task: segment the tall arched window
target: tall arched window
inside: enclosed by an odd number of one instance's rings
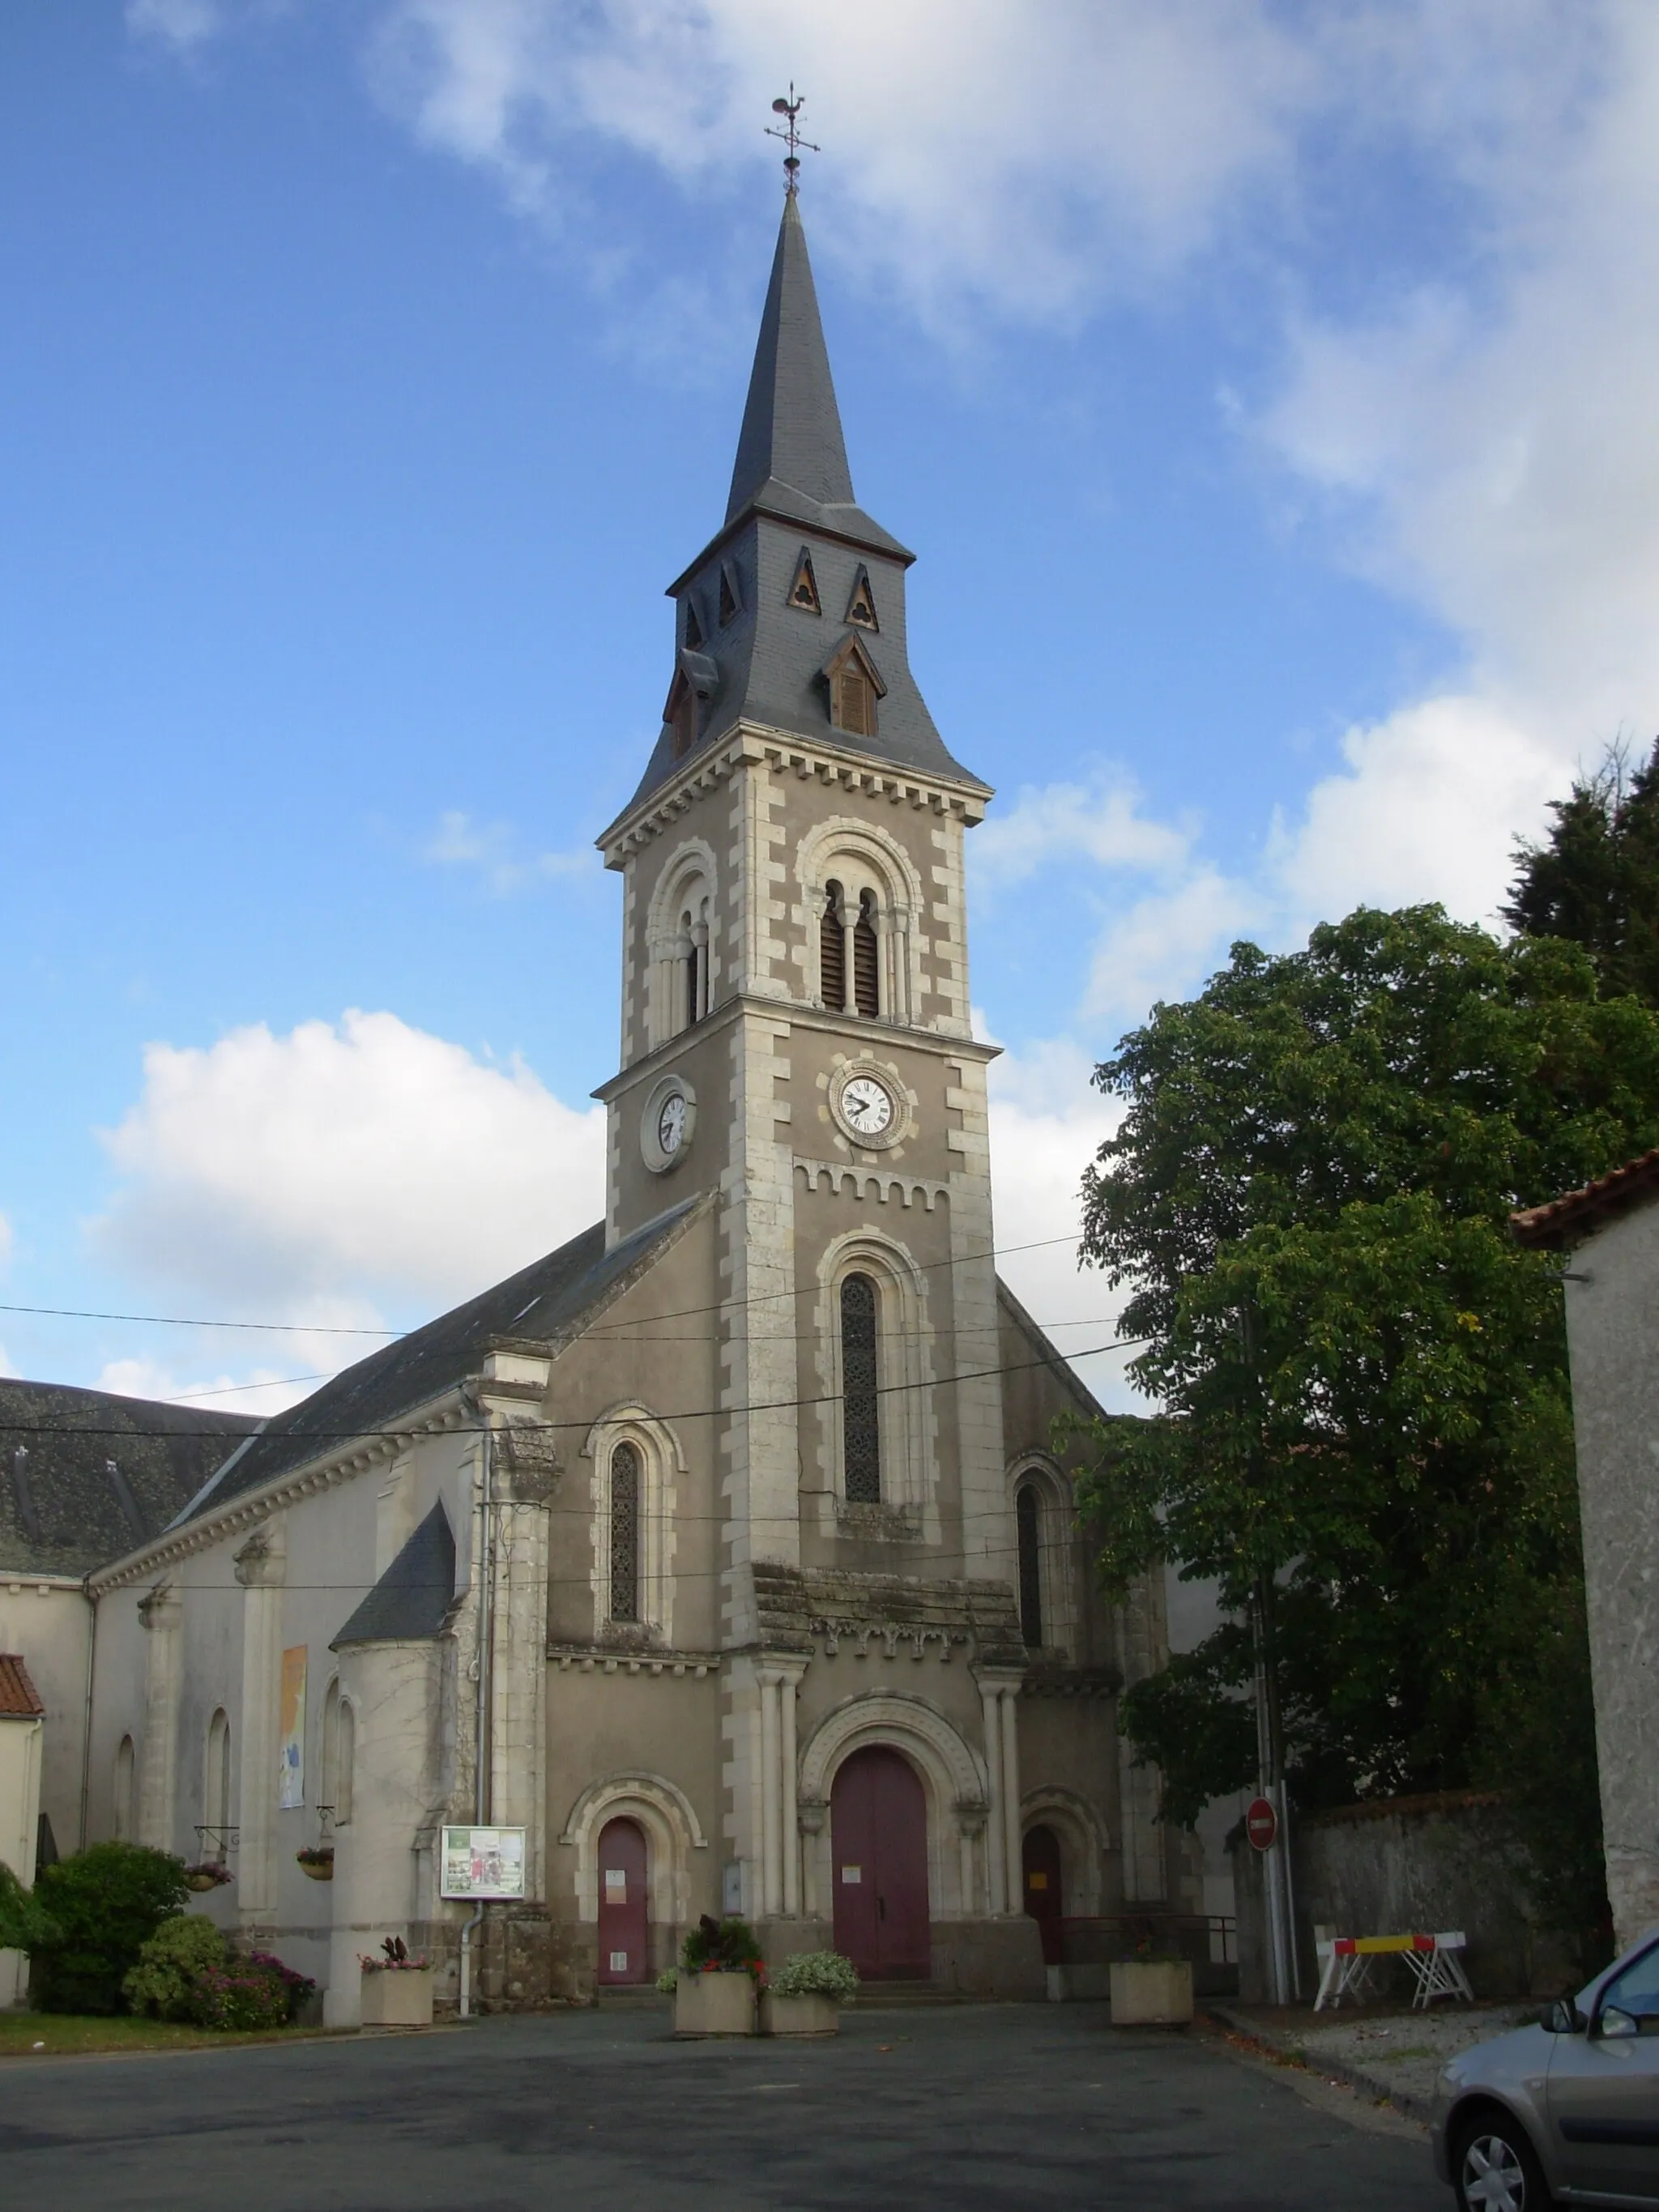
[[[114,1771],[114,1829],[117,1840],[133,1840],[136,1826],[136,1790],[137,1771],[136,1753],[133,1740],[130,1735],[123,1737],[117,1750]]]
[[[641,1466],[639,1452],[632,1443],[617,1444],[611,1457],[609,1543],[610,1564],[610,1619],[615,1622],[636,1623],[640,1620],[641,1512]]]
[[[1016,1504],[1019,1607],[1023,1639],[1029,1649],[1041,1649],[1043,1642],[1042,1626],[1041,1540],[1041,1502],[1035,1482],[1022,1483],[1016,1494]]]
[[[333,1807],[333,1825],[337,1828],[351,1820],[355,1763],[355,1715],[350,1701],[343,1696],[337,1677],[330,1686],[324,1703],[322,1753],[323,1789],[320,1802]]]
[[[853,938],[854,1001],[856,1012],[873,1019],[879,1014],[878,942],[874,924],[874,896],[867,890],[860,895]]]
[[[217,1832],[208,1838],[209,1854],[222,1862],[227,1850],[225,1833],[232,1820],[231,1728],[227,1713],[221,1708],[211,1716],[207,1735],[204,1797],[204,1820],[209,1828]]]
[[[821,988],[824,1008],[836,1012],[843,1011],[846,1002],[846,961],[845,933],[842,920],[842,890],[840,884],[832,880],[827,886],[826,899],[820,922]]]
[[[844,1494],[850,1503],[879,1503],[881,1496],[877,1289],[872,1277],[857,1272],[844,1278],[840,1291],[843,1419]]]

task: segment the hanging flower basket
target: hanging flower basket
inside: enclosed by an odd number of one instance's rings
[[[331,1881],[333,1878],[335,1853],[332,1845],[302,1848],[296,1855],[296,1862],[307,1877],[316,1881]]]
[[[188,1889],[195,1893],[203,1894],[229,1883],[233,1877],[227,1868],[217,1863],[204,1863],[185,1869],[184,1878]]]

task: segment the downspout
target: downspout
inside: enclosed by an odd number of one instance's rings
[[[485,1825],[489,1808],[489,1686],[493,1676],[494,1647],[493,1565],[490,1513],[493,1473],[491,1432],[486,1418],[483,1435],[483,1464],[479,1513],[479,1620],[477,1641],[477,1679],[475,1717],[475,1824]],[[471,2017],[471,1949],[472,1938],[485,1919],[484,1902],[480,1899],[460,1935],[459,2017],[464,2021]]]
[[[82,1585],[92,1613],[88,1639],[88,1659],[83,1726],[83,1744],[80,1796],[77,1850],[87,1848],[89,1815],[89,1781],[93,1723],[97,1626],[99,1618],[99,1601],[90,1587],[90,1574]]]

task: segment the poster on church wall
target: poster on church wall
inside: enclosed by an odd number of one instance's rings
[[[525,1895],[526,1829],[521,1826],[445,1826],[441,1832],[441,1893],[443,1898],[461,1899],[522,1899]]]
[[[279,1735],[279,1808],[291,1809],[304,1806],[304,1747],[307,1647],[301,1646],[284,1650],[282,1659]]]

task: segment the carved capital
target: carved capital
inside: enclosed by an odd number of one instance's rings
[[[493,1445],[498,1480],[504,1480],[511,1502],[522,1504],[545,1506],[551,1501],[564,1468],[552,1431],[544,1425],[510,1424],[493,1432]]]
[[[962,1798],[956,1802],[955,1808],[959,1829],[962,1834],[971,1838],[979,1837],[984,1832],[989,1815],[989,1806],[982,1799]]]
[[[160,1583],[137,1602],[137,1610],[145,1631],[155,1632],[167,1631],[176,1627],[181,1616],[181,1606],[177,1592],[170,1583],[164,1582]]]
[[[827,1803],[823,1799],[802,1797],[798,1802],[797,1812],[798,1826],[802,1834],[817,1835],[823,1832],[828,1810]]]
[[[282,1530],[270,1522],[262,1523],[233,1556],[233,1566],[237,1581],[247,1589],[280,1586],[285,1577],[286,1548]]]

